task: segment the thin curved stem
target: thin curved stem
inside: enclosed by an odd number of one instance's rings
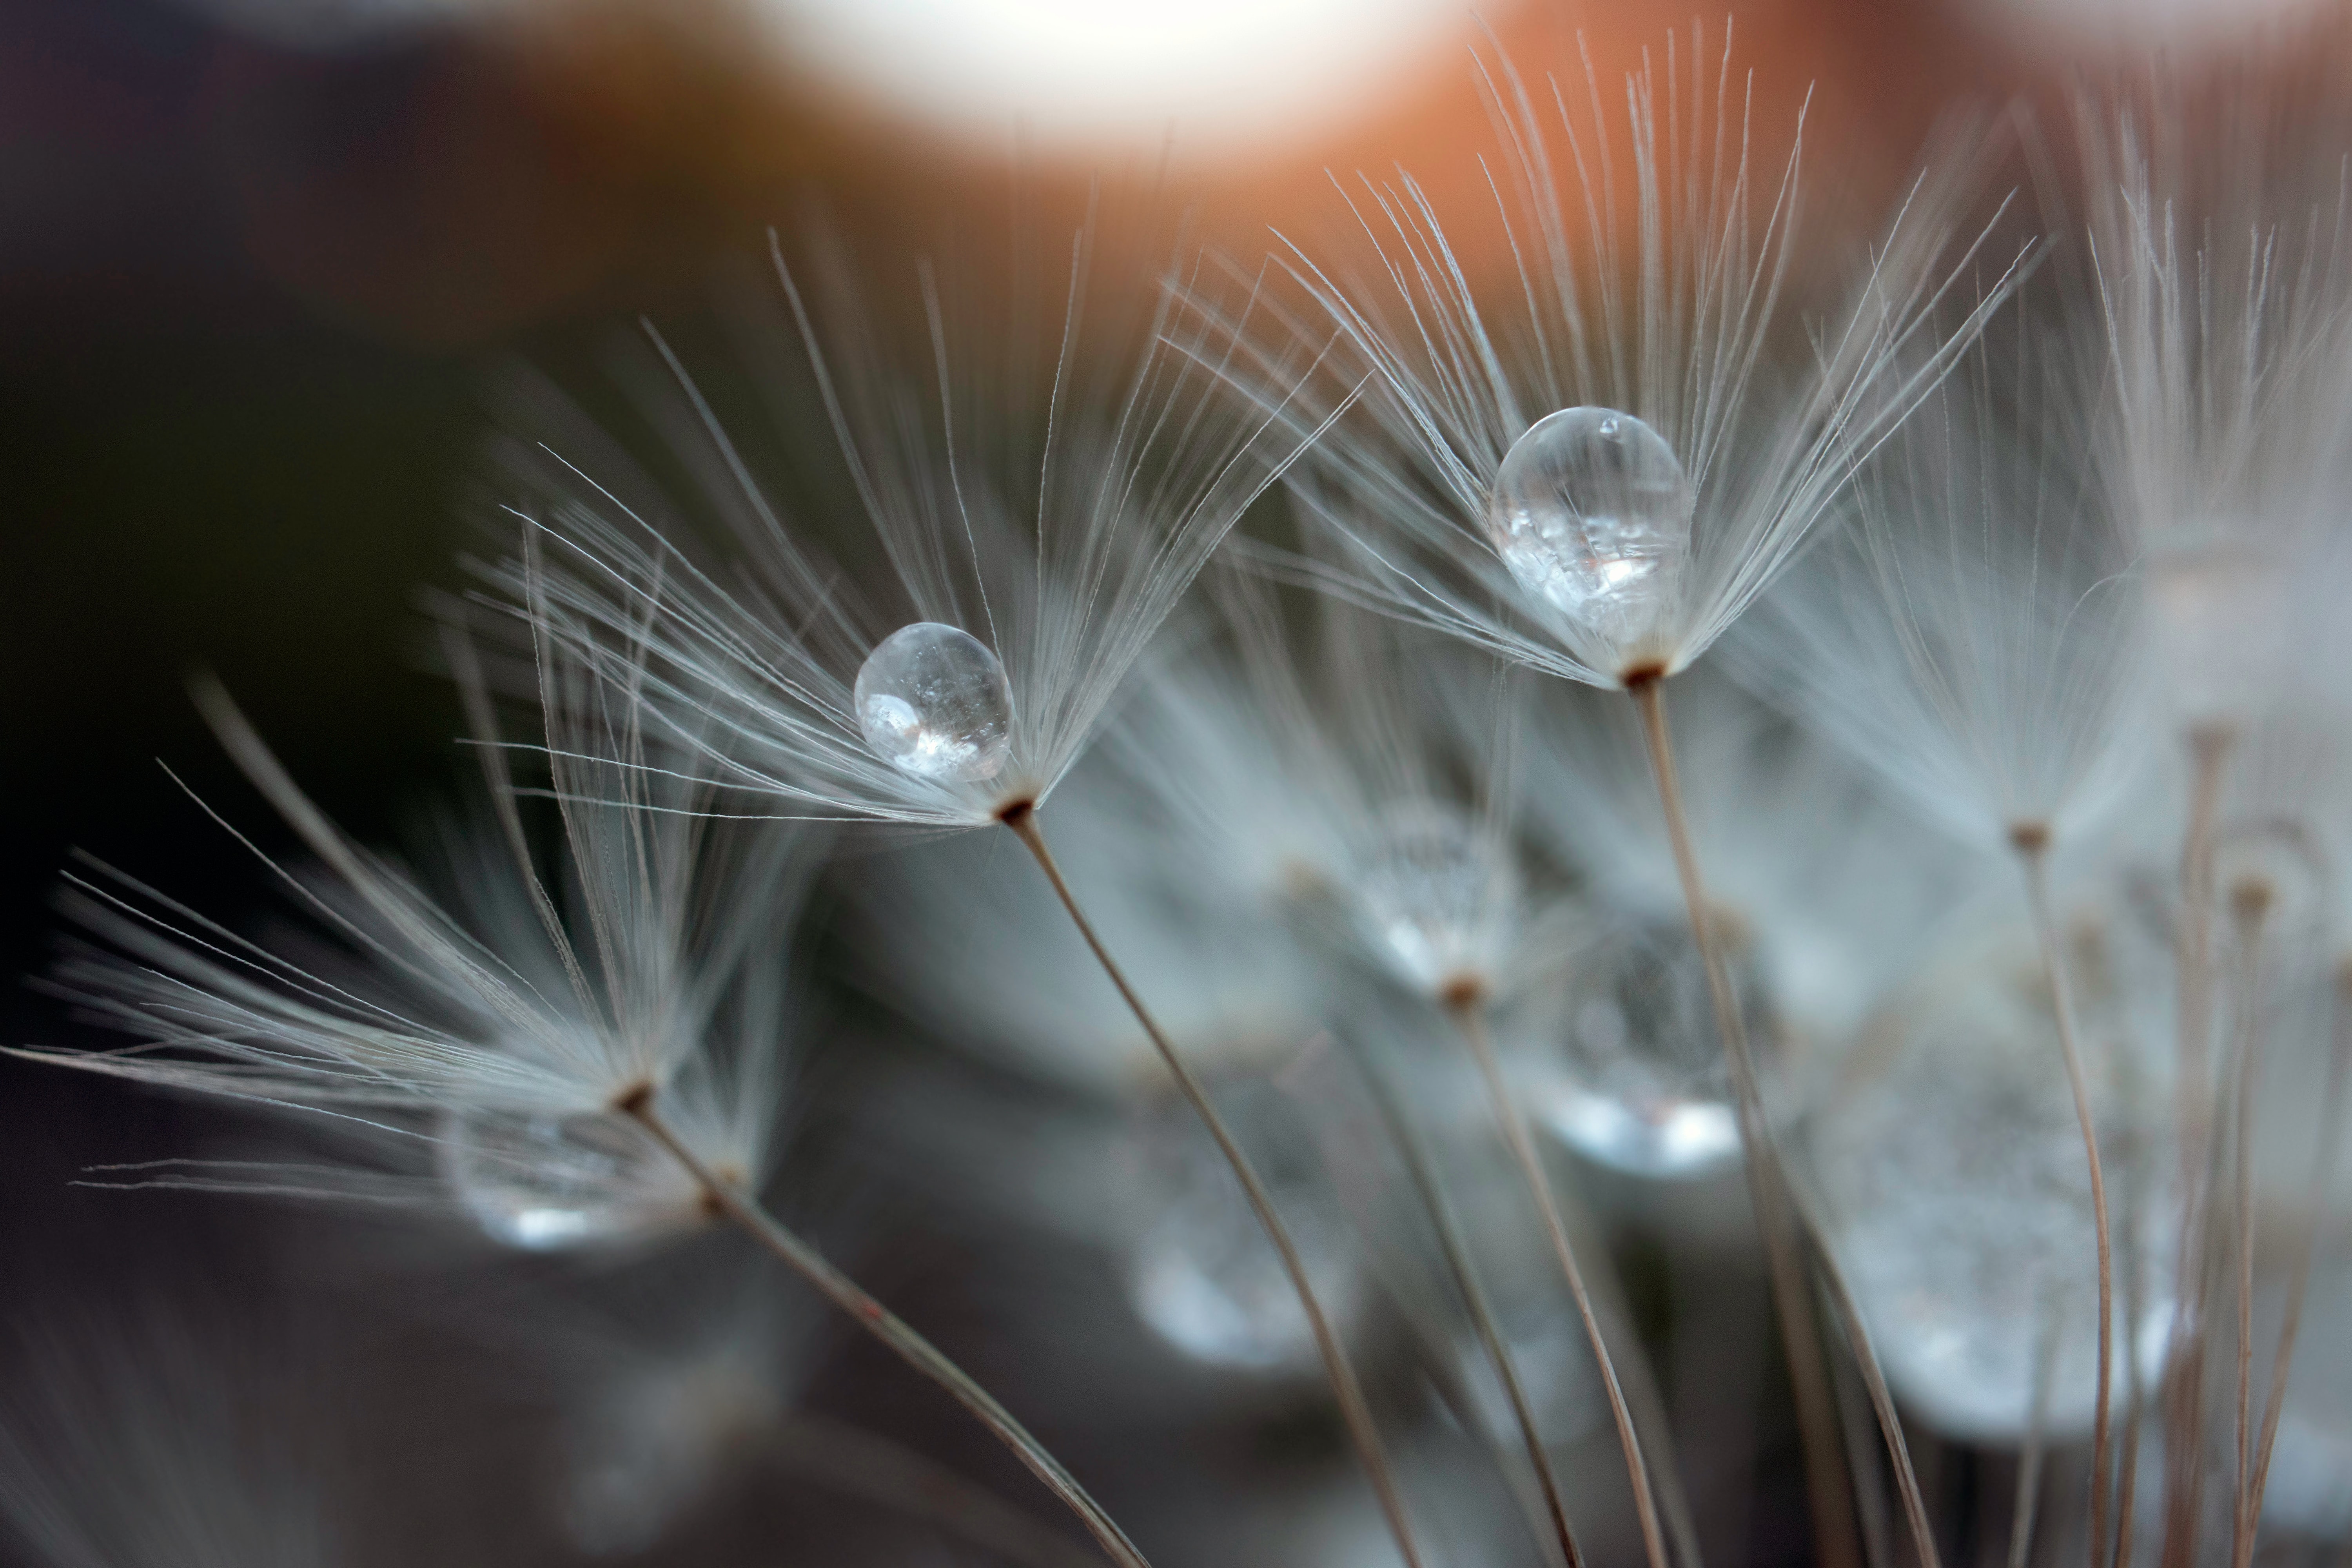
[[[2191,794],[2180,868],[2181,906],[2177,922],[2177,1083],[2182,1214],[2173,1325],[2165,1370],[2166,1521],[2160,1568],[2186,1568],[2195,1554],[2203,1475],[2204,1322],[2209,1267],[2206,1238],[2208,1141],[2211,1089],[2209,1046],[2215,835],[2231,736],[2226,726],[2195,726],[2187,736],[2192,767]]]
[[[1008,1411],[942,1352],[769,1214],[751,1195],[711,1169],[668,1125],[656,1110],[649,1089],[623,1100],[616,1108],[635,1120],[691,1174],[723,1215],[782,1259],[880,1342],[944,1390],[1001,1440],[1044,1485],[1070,1508],[1110,1558],[1124,1568],[1150,1568],[1148,1560],[1067,1470]]]
[[[2316,1247],[2320,1212],[2326,1185],[2336,1167],[2342,1139],[2342,1116],[2348,1068],[2352,1064],[2352,971],[2339,971],[2335,989],[2332,1049],[2321,1106],[2320,1131],[2308,1184],[2305,1221],[2300,1233],[2265,1405],[2263,1427],[2246,1506],[2248,1516],[2258,1524]]]
[[[1894,1463],[1897,1488],[1922,1568],[1940,1568],[1940,1554],[1936,1545],[1924,1496],[1896,1407],[1867,1329],[1837,1260],[1814,1226],[1812,1252],[1859,1368],[1883,1437]]]
[[[1444,1264],[1460,1294],[1486,1356],[1506,1393],[1567,1568],[1583,1568],[1583,1560],[1570,1522],[1559,1481],[1513,1352],[1500,1329],[1458,1223],[1421,1138],[1385,1073],[1359,1054],[1356,1058],[1436,1234]]]
[[[2112,1234],[2104,1169],[2085,1074],[2083,1067],[2071,982],[2055,929],[2048,887],[2047,832],[2038,827],[2013,831],[2012,839],[2024,872],[2028,898],[2045,973],[2052,991],[2058,1038],[2087,1163],[2095,1241],[2098,1312],[2088,1558],[2090,1568],[2099,1568],[2107,1534],[2110,1491],[2108,1477],[2113,1421],[2114,1299]]]
[[[2141,1429],[2147,1401],[2140,1354],[2128,1342],[2124,1363],[2126,1376],[2126,1403],[2116,1495],[2115,1544],[2108,1560],[2114,1568],[2127,1568],[2132,1562]],[[2137,1161],[2127,1162],[2123,1190],[2123,1322],[2137,1326],[2142,1320],[2144,1282],[2147,1275],[2138,1239],[2144,1235],[2142,1184],[2136,1179]],[[2139,1142],[2135,1134],[2131,1146],[2136,1150]]]
[[[1181,1092],[1210,1133],[1241,1184],[1261,1226],[1277,1252],[1305,1314],[1349,1432],[1407,1568],[1423,1567],[1398,1481],[1359,1381],[1313,1288],[1302,1258],[1253,1163],[1240,1146],[1200,1079],[1148,1009],[1085,915],[1045,839],[1033,805],[1009,810],[1001,819],[1032,853],[1081,936],[1156,1048]]]
[[[1508,1148],[1544,1221],[1551,1243],[1599,1366],[1633,1489],[1637,1512],[1651,1568],[1667,1568],[1665,1546],[1649,1470],[1620,1379],[1550,1185],[1525,1122],[1510,1096],[1485,1025],[1483,1007],[1474,1001],[1451,1008],[1480,1071]]]
[[[2261,1076],[2262,942],[2268,900],[2265,892],[2234,899],[2239,940],[2238,1021],[2231,1049],[2233,1115],[2231,1163],[2237,1341],[2235,1361],[2235,1478],[2231,1527],[2231,1568],[2248,1568],[2253,1551],[2256,1517],[2252,1511],[2254,1438],[2252,1412],[2254,1245],[2255,1241],[2251,1143],[2254,1103]]]
[[[1857,1568],[1860,1553],[1848,1479],[1839,1457],[1838,1426],[1815,1321],[1792,1234],[1787,1191],[1766,1116],[1743,1017],[1716,936],[1678,781],[1664,702],[1664,677],[1652,676],[1626,687],[1636,706],[1695,941],[1705,966],[1713,1009],[1734,1085],[1751,1196],[1764,1248],[1796,1405],[1819,1557],[1824,1568]]]

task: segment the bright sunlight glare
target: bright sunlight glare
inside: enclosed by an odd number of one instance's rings
[[[761,0],[784,47],[824,79],[890,112],[968,139],[1076,149],[1168,144],[1178,158],[1220,158],[1293,141],[1381,107],[1385,95],[1440,59],[1460,63],[1451,46],[1472,37],[1477,20],[1462,0]],[[1491,22],[1502,5],[1479,12]]]

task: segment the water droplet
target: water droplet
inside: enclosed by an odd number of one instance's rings
[[[1633,645],[1656,632],[1679,596],[1689,555],[1695,499],[1682,465],[1670,444],[1645,422],[1631,415],[1598,406],[1559,410],[1536,423],[1515,442],[1499,466],[1486,516],[1490,542],[1519,585],[1553,607],[1612,657],[1633,652]]]
[[[882,641],[866,659],[855,681],[853,702],[861,733],[875,753],[914,776],[951,784],[980,782],[992,778],[1003,768],[1009,753],[1013,700],[1003,667],[991,648],[959,628],[933,622],[918,622],[902,627]]]
[[[1311,1331],[1286,1271],[1223,1160],[1183,1107],[1168,1106],[1135,1131],[1130,1148],[1149,1165],[1146,1190],[1154,1210],[1135,1234],[1127,1270],[1134,1310],[1146,1325],[1182,1352],[1209,1364],[1306,1377],[1320,1369]],[[1265,1178],[1300,1253],[1318,1300],[1340,1331],[1359,1308],[1363,1285],[1345,1242],[1346,1223],[1312,1172],[1307,1140],[1252,1140]],[[1219,1100],[1244,1129],[1256,1105],[1244,1090],[1241,1097],[1220,1091]],[[1285,1149],[1299,1152],[1298,1160],[1286,1159]]]
[[[1617,1169],[1662,1177],[1696,1176],[1725,1168],[1739,1159],[1740,1141],[1734,1091],[1715,1019],[1703,962],[1685,921],[1664,919],[1629,923],[1601,942],[1570,969],[1546,1031],[1553,1041],[1552,1071],[1537,1080],[1537,1109],[1553,1132],[1587,1157]],[[1752,1047],[1769,1066],[1780,1027],[1753,954],[1742,945],[1728,955]]]
[[[503,1244],[530,1250],[556,1250],[698,1223],[704,1214],[701,1191],[691,1176],[636,1124],[615,1114],[554,1115],[501,1110],[456,1112],[444,1120],[438,1152],[442,1178],[483,1231]]]
[[[1517,913],[1517,888],[1513,868],[1504,850],[1462,814],[1433,803],[1391,814],[1356,871],[1355,885],[1358,916],[1366,942],[1383,963],[1406,984],[1436,995],[1461,983],[1483,984],[1491,978]]]
[[[2087,1168],[2039,964],[2024,944],[1965,965],[1874,1034],[1870,1071],[1848,1077],[1814,1119],[1813,1161],[1832,1238],[1895,1391],[1937,1430],[1966,1441],[2018,1443],[2040,1422],[2053,1442],[2088,1433],[2096,1404],[2096,1268]],[[2097,1087],[2116,1080],[2094,1063],[2095,1108],[2110,1194],[2132,1195],[2115,1207],[2118,1321],[2115,1399],[2124,1401],[2128,1355],[2152,1385],[2171,1320],[2171,1279],[2176,1247],[2164,1097],[2151,1089],[2135,1106]]]

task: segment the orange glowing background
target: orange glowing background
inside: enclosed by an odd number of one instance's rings
[[[366,56],[322,56],[260,43],[226,45],[213,78],[212,112],[257,254],[272,272],[328,309],[419,342],[474,342],[553,313],[588,310],[715,240],[753,238],[811,179],[919,239],[1013,164],[1033,183],[1150,169],[1234,237],[1328,214],[1328,175],[1405,166],[1435,190],[1476,193],[1492,130],[1470,66],[1473,46],[1498,47],[1528,70],[1614,80],[1694,18],[1684,5],[1526,0],[1472,10],[1443,0],[704,0],[658,5],[621,0],[505,0],[448,26],[394,116],[355,144],[328,133]],[[1809,92],[1810,177],[1856,213],[1868,210],[1908,172],[1937,112],[1963,96],[1990,100],[2060,81],[2070,68],[2151,36],[2177,36],[2183,54],[2237,47],[2229,19],[2312,7],[2311,0],[2263,0],[2252,10],[2168,0],[1746,0],[1701,19],[1711,47],[1731,26],[1753,83],[1759,151],[1781,143]]]

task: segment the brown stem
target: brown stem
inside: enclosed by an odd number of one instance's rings
[[[2238,929],[2240,959],[2238,1022],[2231,1051],[2234,1108],[2231,1160],[2237,1341],[2235,1361],[2235,1481],[2231,1526],[2231,1568],[2248,1568],[2252,1555],[2256,1519],[2248,1507],[2252,1495],[2253,1447],[2252,1385],[2254,1233],[2251,1147],[2252,1123],[2261,1069],[2262,939],[2269,899],[2267,888],[2252,886],[2236,890],[2231,901]]]
[[[942,1388],[1010,1448],[1029,1470],[1075,1512],[1113,1561],[1127,1568],[1150,1568],[1147,1559],[1077,1481],[1017,1420],[955,1363],[768,1213],[738,1184],[718,1174],[674,1131],[656,1110],[654,1091],[646,1088],[620,1101],[615,1108],[638,1122],[697,1180],[709,1199],[725,1215],[790,1266],[876,1339]]]
[[[2147,1402],[2140,1356],[2132,1340],[2127,1340],[2124,1361],[2126,1381],[2125,1419],[2116,1494],[2116,1541],[2109,1561],[2116,1568],[2129,1568],[2133,1542],[2141,1426]],[[2146,1272],[2138,1239],[2144,1233],[2140,1203],[2145,1195],[2136,1176],[2140,1166],[2137,1158],[2127,1159],[2122,1194],[2124,1216],[2123,1321],[2135,1337],[2144,1311],[2142,1293]],[[2136,1153],[2140,1141],[2135,1132],[2127,1147]],[[2120,1063],[2121,1052],[2111,1054],[2111,1064]]]
[[[1083,912],[1048,847],[1032,805],[1009,808],[1001,818],[1033,855],[1087,946],[1159,1052],[1182,1094],[1205,1126],[1237,1178],[1265,1233],[1275,1247],[1306,1316],[1344,1420],[1406,1567],[1422,1568],[1423,1562],[1397,1479],[1358,1379],[1312,1286],[1302,1259],[1258,1173],[1230,1131],[1202,1082],[1149,1011]]]
[[[2231,736],[2226,728],[2200,724],[2187,736],[2192,762],[2191,795],[2181,863],[2181,905],[2175,935],[2178,952],[2178,1089],[2182,1218],[2173,1321],[2165,1375],[2167,1489],[2165,1536],[2160,1568],[2188,1568],[2195,1554],[2202,1482],[2205,1282],[2208,1271],[2205,1216],[2210,1082],[2208,1051],[2214,837]]]
[[[1819,1237],[1819,1226],[1814,1227],[1813,1255],[1860,1370],[1884,1440],[1894,1464],[1897,1487],[1922,1568],[1940,1568],[1940,1556],[1935,1543],[1922,1489],[1893,1397],[1865,1324],[1832,1251]]]
[[[1713,1008],[1735,1088],[1751,1197],[1762,1238],[1797,1409],[1819,1556],[1824,1568],[1857,1568],[1859,1547],[1846,1475],[1840,1458],[1836,1418],[1812,1310],[1792,1234],[1785,1184],[1772,1141],[1741,1013],[1712,924],[1705,888],[1683,805],[1663,700],[1664,677],[1650,673],[1626,685],[1638,711],[1694,937],[1705,968]]]
[[[2266,1401],[2261,1438],[2246,1506],[2248,1516],[2258,1522],[2315,1257],[2320,1214],[2326,1184],[2336,1166],[2341,1141],[2343,1103],[2352,1053],[2352,969],[2339,970],[2335,993],[2332,1047],[2321,1109],[2321,1130],[2307,1188],[2306,1213],[2297,1241],[2289,1289]]]
[[[1358,1060],[1436,1235],[1445,1265],[1464,1301],[1485,1353],[1506,1393],[1545,1503],[1549,1520],[1568,1568],[1583,1568],[1583,1561],[1570,1522],[1559,1479],[1515,1358],[1493,1314],[1491,1303],[1421,1138],[1384,1073],[1359,1055]]]
[[[1486,1028],[1483,1007],[1474,1000],[1450,1008],[1481,1073],[1507,1144],[1537,1205],[1598,1363],[1633,1489],[1637,1512],[1651,1568],[1666,1568],[1665,1546],[1649,1471],[1612,1353],[1603,1334],[1558,1205],[1530,1135],[1507,1086]]]
[[[2091,1517],[2088,1546],[2090,1568],[2100,1568],[2107,1530],[2109,1451],[2112,1441],[2112,1389],[2114,1350],[2114,1281],[2111,1227],[2105,1177],[2087,1084],[2082,1062],[2071,984],[2053,919],[2048,884],[2046,828],[2033,825],[2012,829],[2011,839],[2022,864],[2034,927],[2052,994],[2059,1043],[2087,1163],[2095,1239],[2098,1318],[2091,1488]]]

